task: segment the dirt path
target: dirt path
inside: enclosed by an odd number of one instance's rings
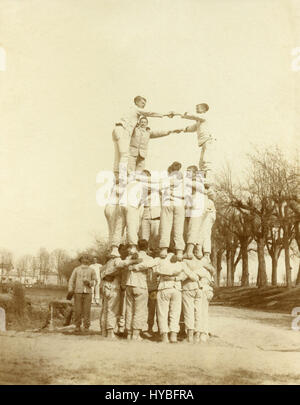
[[[124,340],[108,341],[97,334],[86,336],[77,336],[60,333],[10,332],[0,335],[0,384],[7,384],[300,384],[300,332],[291,330],[291,317],[287,315],[227,307],[212,306],[211,311],[211,327],[212,337],[208,343],[190,345],[186,342],[170,345],[147,341],[139,342],[128,342]],[[96,331],[98,326],[96,321],[92,327]]]

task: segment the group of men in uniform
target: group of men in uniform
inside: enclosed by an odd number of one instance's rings
[[[152,335],[156,316],[158,330],[163,342],[177,342],[180,320],[182,315],[188,341],[206,341],[209,335],[208,324],[208,306],[213,294],[213,279],[214,269],[210,261],[211,245],[211,231],[216,215],[213,199],[212,182],[211,177],[214,145],[215,141],[207,129],[206,120],[203,116],[209,108],[207,104],[196,105],[196,114],[188,113],[180,114],[173,111],[166,114],[161,114],[145,111],[146,99],[137,95],[128,114],[117,122],[113,131],[113,140],[115,147],[115,161],[114,166],[115,180],[105,212],[109,230],[109,252],[100,273],[100,286],[101,308],[100,325],[103,336],[114,338],[116,330],[126,333],[127,339],[140,340],[143,332]],[[201,148],[199,166],[189,166],[184,173],[179,162],[173,162],[162,176],[157,176],[145,169],[149,139],[167,136],[173,133],[181,133],[197,132],[199,148]],[[180,129],[165,131],[150,131],[147,117],[165,117],[171,118],[175,116],[194,121],[193,125]],[[97,281],[93,272],[89,276],[89,285],[93,288]],[[74,290],[74,281],[70,280],[69,291]]]

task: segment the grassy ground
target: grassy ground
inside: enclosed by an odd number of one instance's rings
[[[128,342],[122,338],[111,342],[98,334],[98,321],[93,321],[91,334],[87,336],[77,336],[66,330],[51,332],[10,332],[0,335],[0,384],[162,384],[166,385],[181,384],[300,384],[300,332],[291,330],[291,316],[284,314],[272,313],[239,308],[212,306],[210,310],[212,336],[209,342],[200,344],[189,344],[184,341],[174,345],[148,341],[136,342]]]
[[[292,309],[300,306],[300,286],[288,289],[285,287],[274,287],[268,286],[263,288],[251,287],[233,287],[231,288],[223,287],[216,289],[213,301],[215,304],[224,305],[229,305],[237,307],[243,307],[257,309],[276,311],[276,312],[291,313]]]
[[[90,336],[78,336],[73,334],[70,328],[57,330],[53,332],[39,329],[45,324],[49,302],[55,299],[65,298],[65,290],[26,290],[26,297],[31,309],[21,323],[14,314],[8,311],[9,331],[0,335],[0,384],[188,384],[300,384],[300,331],[291,330],[291,309],[300,305],[300,287],[291,289],[270,287],[261,289],[234,287],[217,289],[210,309],[212,337],[208,343],[191,345],[184,341],[174,345],[166,345],[154,341],[128,342],[123,339],[109,341],[99,335],[99,319],[93,321]],[[93,319],[98,318],[100,309],[93,307]],[[10,295],[0,295],[0,307],[1,300],[11,300]],[[36,327],[40,331],[33,331]]]

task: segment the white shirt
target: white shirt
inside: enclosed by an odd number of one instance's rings
[[[125,129],[132,130],[132,132],[134,128],[138,122],[141,116],[160,117],[162,117],[162,115],[156,113],[144,111],[144,110],[140,108],[135,105],[134,105],[129,108],[128,112],[124,114],[122,118],[117,122],[121,123],[124,127]]]
[[[212,139],[212,136],[209,130],[207,125],[207,121],[201,116],[197,114],[187,113],[187,112],[181,115],[181,117],[185,119],[194,120],[197,122],[191,126],[189,126],[185,128],[185,132],[197,132],[198,142],[198,146],[201,147],[207,140]]]
[[[97,284],[99,284],[101,278],[100,275],[101,270],[102,266],[98,263],[93,263],[95,264],[90,264],[92,265],[88,266],[95,270],[96,275],[97,279]]]
[[[162,196],[162,207],[171,205],[180,206],[184,204],[184,185],[183,176],[182,178],[178,178],[174,175],[175,176],[170,176],[165,180],[163,182],[161,190]]]
[[[207,196],[204,189],[204,185],[202,179],[197,176],[196,179],[194,179],[187,177],[185,179],[185,202],[186,206],[185,217],[198,217],[202,216],[205,210],[206,206]]]

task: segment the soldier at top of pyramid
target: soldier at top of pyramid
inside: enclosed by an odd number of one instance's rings
[[[118,177],[119,169],[120,164],[127,170],[128,161],[129,155],[129,148],[131,137],[136,126],[141,116],[150,117],[154,117],[161,118],[165,116],[169,116],[169,113],[165,114],[161,114],[144,110],[147,101],[144,97],[136,96],[133,101],[134,101],[133,105],[129,109],[127,113],[122,116],[115,124],[112,135],[115,149],[114,172]]]
[[[182,132],[189,133],[193,132],[197,132],[198,142],[198,146],[201,148],[199,164],[199,168],[203,173],[207,184],[212,184],[212,170],[214,158],[215,143],[215,139],[212,135],[208,128],[206,118],[203,118],[203,114],[209,110],[209,107],[207,103],[196,104],[196,112],[194,113],[184,112],[186,113],[176,113],[172,111],[167,115],[171,118],[177,115],[184,119],[192,120],[196,122],[192,125],[182,129]]]

